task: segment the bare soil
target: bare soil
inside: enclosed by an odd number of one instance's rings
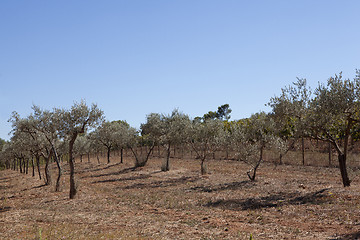
[[[209,175],[200,176],[200,162],[192,159],[171,159],[171,170],[167,172],[160,172],[161,159],[155,158],[150,159],[148,165],[142,168],[133,169],[133,158],[126,158],[122,165],[117,157],[113,157],[109,165],[104,158],[100,164],[93,158],[90,163],[77,161],[76,167],[79,190],[76,199],[70,201],[68,190],[68,166],[64,163],[63,192],[54,192],[55,185],[45,186],[38,176],[34,177],[10,170],[0,171],[0,239],[249,239],[251,234],[255,240],[260,239],[360,239],[360,179],[356,176],[349,188],[342,188],[339,170],[335,168],[283,165],[276,166],[270,163],[265,163],[259,168],[256,182],[250,182],[245,174],[249,166],[239,161],[217,160],[208,161]],[[56,178],[56,166],[52,164],[53,182]]]

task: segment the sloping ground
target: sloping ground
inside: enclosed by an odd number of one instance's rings
[[[199,172],[200,163],[195,160],[171,159],[172,170],[168,172],[160,172],[161,159],[150,159],[149,164],[143,168],[132,169],[133,160],[127,157],[124,164],[119,164],[119,159],[113,158],[111,164],[97,164],[95,159],[90,163],[85,162],[76,164],[79,191],[76,199],[68,200],[68,174],[66,170],[63,179],[64,191],[55,193],[54,186],[44,186],[37,176],[33,177],[9,170],[0,172],[0,239],[248,239],[251,233],[255,239],[355,239],[360,238],[360,184],[359,177],[355,178],[350,188],[342,188],[338,169],[333,168],[305,167],[283,165],[278,167],[266,163],[260,167],[257,182],[249,182],[245,173],[249,167],[241,162],[231,161],[208,161],[209,174],[202,177]],[[54,164],[52,171],[54,180],[56,171]]]

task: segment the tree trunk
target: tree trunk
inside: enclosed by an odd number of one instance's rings
[[[82,164],[82,159],[83,155],[81,153],[80,155],[80,161]]]
[[[339,166],[341,174],[343,185],[345,187],[349,187],[351,182],[348,177],[346,165],[346,154],[339,154],[338,157],[339,162]]]
[[[206,158],[204,156],[201,160],[201,175],[203,175],[207,174],[207,168],[205,162]]]
[[[121,159],[120,163],[123,163],[123,148],[121,148],[120,151],[120,155]]]
[[[90,153],[87,153],[88,159],[88,163],[90,163]]]
[[[162,171],[167,171],[171,170],[169,168],[169,163],[171,150],[171,146],[172,145],[168,144],[167,149],[167,154],[165,160],[164,158],[165,162],[164,160],[162,167],[161,168]]]
[[[69,143],[69,158],[70,176],[70,191],[69,195],[70,199],[74,199],[77,193],[77,189],[75,179],[74,161],[73,154],[73,146],[77,136],[77,134],[74,134],[71,139]]]
[[[56,192],[60,192],[61,190],[61,184],[62,168],[60,162],[60,160],[58,156],[57,152],[53,144],[53,150],[55,161],[57,165],[58,171],[58,175],[56,183],[55,190]]]
[[[144,157],[142,153],[139,157],[136,153],[133,148],[130,148],[134,155],[135,159],[135,168],[140,167],[141,167],[145,166],[149,158],[151,153],[155,146],[154,143],[149,149],[145,157]],[[141,154],[142,152],[142,148],[140,148],[141,150]]]
[[[36,156],[36,160],[37,168],[40,181],[42,179],[41,175],[40,164],[40,156]]]
[[[304,137],[302,137],[302,165],[305,165],[305,148]]]
[[[61,182],[62,170],[61,166],[59,162],[55,162],[57,163],[58,171],[58,175],[56,183],[55,191],[58,192],[62,191],[61,190]]]
[[[280,153],[279,161],[279,165],[282,165],[283,163],[282,159],[283,157],[282,153],[281,155]]]
[[[330,141],[328,144],[328,151],[329,157],[328,155],[329,163],[329,167],[333,166],[332,165],[331,161],[332,163],[332,147]]]
[[[98,164],[100,164],[99,155],[97,152],[97,158]]]
[[[107,162],[109,165],[110,161],[110,154],[111,148],[109,147],[107,147]]]
[[[45,185],[51,185],[52,181],[51,176],[51,172],[50,174],[49,167],[50,157],[45,158],[46,161],[45,166]]]
[[[34,163],[34,159],[33,156],[31,160],[32,162],[32,175],[34,178],[35,174],[35,168]]]
[[[29,160],[27,157],[26,162],[26,174],[28,174]]]
[[[264,147],[263,145],[260,149],[260,157],[258,161],[254,167],[249,171],[247,173],[248,176],[251,181],[255,181],[256,176],[256,172],[261,163],[263,159],[263,151]],[[251,171],[253,172],[252,175],[250,175]]]
[[[22,163],[21,158],[18,159],[19,163],[20,164],[18,164],[20,169],[20,173],[24,172],[22,170]]]

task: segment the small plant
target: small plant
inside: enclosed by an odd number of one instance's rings
[[[42,228],[38,228],[37,233],[36,240],[42,240]]]
[[[254,240],[253,235],[251,233],[250,236],[249,240]]]

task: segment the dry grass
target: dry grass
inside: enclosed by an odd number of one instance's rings
[[[355,178],[350,188],[342,188],[338,169],[317,167],[264,164],[260,167],[257,182],[249,182],[245,173],[249,166],[237,161],[213,160],[208,162],[209,175],[200,176],[200,164],[197,160],[171,159],[172,170],[168,172],[160,172],[161,159],[152,158],[147,166],[137,169],[132,169],[133,162],[132,158],[125,158],[125,164],[119,164],[119,159],[114,157],[111,164],[97,164],[94,158],[91,163],[76,163],[77,176],[80,190],[75,200],[68,200],[68,174],[66,170],[63,181],[65,191],[54,193],[54,186],[45,186],[38,178],[8,170],[0,172],[0,239],[248,239],[251,233],[255,239],[356,239],[360,237],[360,178]],[[56,168],[52,166],[55,179]]]

